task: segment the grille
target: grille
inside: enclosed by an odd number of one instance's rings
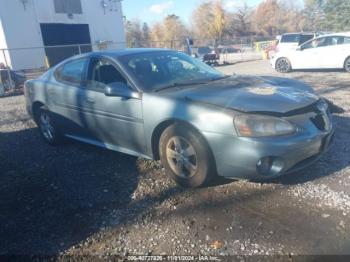
[[[303,114],[315,112],[316,113],[320,113],[320,111],[317,107],[318,102],[316,102],[306,107],[297,109],[288,112],[283,116],[293,116]]]

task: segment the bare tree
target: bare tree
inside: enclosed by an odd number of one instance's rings
[[[142,47],[143,45],[143,37],[142,33],[141,26],[140,22],[138,20],[134,20],[132,21],[127,21],[125,22],[126,36],[127,46],[130,47]]]
[[[193,29],[195,34],[197,38],[202,38],[200,39],[209,38],[215,38],[214,22],[215,18],[213,11],[213,2],[211,1],[206,1],[202,3],[193,11],[192,19],[193,27]]]
[[[244,4],[241,6],[236,7],[234,11],[230,13],[227,13],[227,19],[226,34],[230,36],[236,37],[237,36],[245,36],[250,35],[252,31],[251,24],[253,9],[249,7],[246,3],[242,3]]]
[[[158,23],[153,26],[151,32],[151,37],[152,41],[157,42],[154,44],[158,47],[164,47],[178,49],[182,46],[184,40],[187,34],[187,30],[185,26],[179,17],[175,15],[169,15],[160,23]]]
[[[224,10],[222,4],[221,0],[216,0],[214,4],[214,26],[215,38],[221,41],[224,34],[226,26],[226,15]]]

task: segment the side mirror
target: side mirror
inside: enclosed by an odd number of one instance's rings
[[[296,51],[302,51],[304,49],[300,46],[298,47],[297,47]]]
[[[136,99],[140,99],[141,98],[140,93],[134,91],[129,88],[125,83],[121,82],[115,82],[110,84],[105,87],[105,95],[111,97],[120,97],[128,99],[132,98]]]

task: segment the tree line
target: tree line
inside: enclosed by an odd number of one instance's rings
[[[189,36],[196,39],[214,39],[220,41],[227,39],[246,37],[273,38],[278,35],[288,32],[315,31],[345,31],[350,30],[350,0],[306,0],[302,3],[292,0],[267,0],[263,1],[257,6],[253,8],[244,3],[230,11],[225,9],[224,4],[221,0],[204,0],[194,9],[191,17],[190,26],[188,26],[175,14],[168,15],[161,21],[156,23],[151,26],[138,20],[126,20],[125,25],[127,42],[129,47],[164,47],[164,43],[171,48],[176,48],[183,44],[184,39]]]

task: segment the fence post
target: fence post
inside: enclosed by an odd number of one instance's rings
[[[79,55],[81,54],[81,47],[82,46],[78,45]]]
[[[2,49],[2,51],[4,58],[5,66],[7,71],[9,82],[9,87],[7,88],[11,89],[13,85],[13,82],[10,69],[8,65],[7,59],[6,56],[5,49]]]

